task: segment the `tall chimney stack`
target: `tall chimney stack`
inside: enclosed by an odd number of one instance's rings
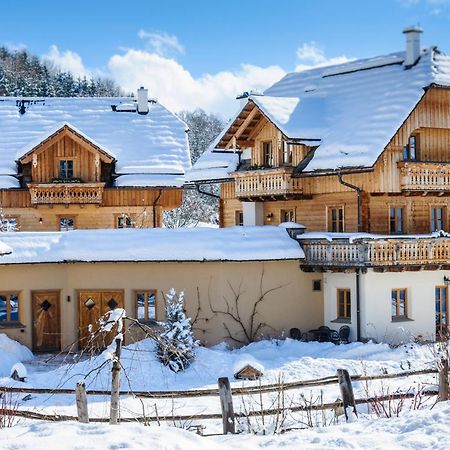
[[[145,87],[140,87],[137,91],[137,112],[140,114],[147,114],[149,110],[148,103],[148,89],[143,88]]]
[[[416,26],[412,26],[404,29],[403,32],[406,37],[406,56],[404,61],[404,65],[407,69],[412,66],[416,63],[420,56],[420,35],[423,31],[420,27]]]

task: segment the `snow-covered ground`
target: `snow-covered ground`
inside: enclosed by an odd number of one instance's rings
[[[250,434],[223,437],[198,437],[194,433],[173,428],[174,423],[165,423],[160,428],[154,423],[149,427],[132,423],[123,423],[117,427],[95,424],[33,422],[22,419],[12,428],[0,430],[0,448],[58,448],[91,448],[95,441],[95,448],[146,448],[175,449],[230,448],[238,446],[242,448],[299,448],[300,441],[302,448],[450,448],[444,438],[450,430],[450,404],[440,404],[429,410],[436,399],[428,398],[421,411],[409,410],[410,401],[406,402],[402,414],[396,419],[377,418],[366,406],[359,406],[360,417],[356,423],[346,424],[341,417],[336,421],[331,412],[314,414],[312,420],[318,428],[292,431],[276,436],[254,436]],[[275,382],[282,376],[284,382],[312,379],[335,375],[337,368],[346,368],[353,374],[370,374],[393,373],[434,366],[434,356],[430,347],[411,344],[393,349],[384,344],[359,343],[337,346],[330,343],[300,342],[288,339],[257,342],[237,350],[228,350],[225,345],[209,348],[199,348],[197,359],[184,373],[175,374],[155,360],[153,341],[147,340],[124,347],[122,355],[124,374],[122,380],[122,390],[183,390],[216,387],[218,377],[228,376],[233,386],[251,385],[256,382],[233,380],[234,369],[248,361],[257,362],[263,369],[262,385]],[[77,381],[85,377],[88,389],[110,389],[111,366],[102,355],[92,358],[62,360],[59,366],[53,360],[46,364],[41,357],[25,363],[28,373],[27,383],[16,382],[7,377],[12,363],[25,359],[22,354],[8,362],[0,355],[0,385],[55,388],[59,387],[74,388]],[[218,396],[181,399],[137,399],[130,395],[121,398],[121,417],[153,416],[157,408],[158,415],[183,415],[197,413],[220,413],[220,406]],[[436,384],[436,374],[365,383],[354,382],[355,397],[411,389],[416,392],[422,387]],[[77,415],[73,395],[34,395],[30,397],[16,396],[20,408],[44,413]],[[324,402],[333,402],[339,395],[338,385],[332,384],[325,387],[286,392],[285,403],[294,406],[309,401],[317,402],[320,396]],[[88,396],[90,417],[108,417],[109,397]],[[221,420],[193,421],[177,422],[176,426],[205,425],[204,434],[221,433]],[[261,408],[258,398],[234,396],[235,412]],[[290,415],[286,419],[287,428],[301,428],[304,417]],[[264,408],[270,408],[276,400],[277,393],[264,396]],[[264,427],[270,431],[273,427],[273,418],[268,416]],[[3,347],[21,349],[17,344],[4,344]],[[253,421],[251,427],[261,429],[261,422]],[[240,422],[239,429],[249,429],[245,422]]]

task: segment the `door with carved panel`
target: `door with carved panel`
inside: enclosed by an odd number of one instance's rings
[[[32,293],[33,339],[33,351],[38,352],[52,352],[61,350],[61,328],[60,305],[60,291],[36,291]]]
[[[99,318],[108,312],[117,308],[124,308],[124,296],[122,290],[84,290],[78,292],[79,333],[79,348],[88,348],[94,350],[98,350],[104,348],[111,343],[115,335],[115,329],[106,334],[96,334],[99,327]]]

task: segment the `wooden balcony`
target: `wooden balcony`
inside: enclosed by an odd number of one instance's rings
[[[417,239],[411,238],[379,239],[365,239],[351,242],[347,239],[337,239],[332,241],[300,239],[301,245],[305,253],[305,265],[328,268],[386,267],[423,266],[450,266],[450,238],[430,238]]]
[[[103,195],[104,183],[51,183],[49,184],[29,184],[28,187],[30,192],[32,205],[47,204],[101,204]]]
[[[425,195],[429,192],[440,193],[450,192],[450,165],[445,163],[430,163],[409,161],[398,163],[401,171],[401,190],[412,193],[421,193]]]
[[[302,194],[302,180],[300,179],[291,177],[292,169],[275,169],[259,170],[240,172],[236,172],[232,175],[235,181],[235,189],[236,197],[241,198],[276,198],[283,197],[287,198]]]

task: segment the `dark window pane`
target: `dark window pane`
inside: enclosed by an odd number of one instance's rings
[[[7,319],[7,297],[3,295],[0,295],[0,321],[6,321]]]

